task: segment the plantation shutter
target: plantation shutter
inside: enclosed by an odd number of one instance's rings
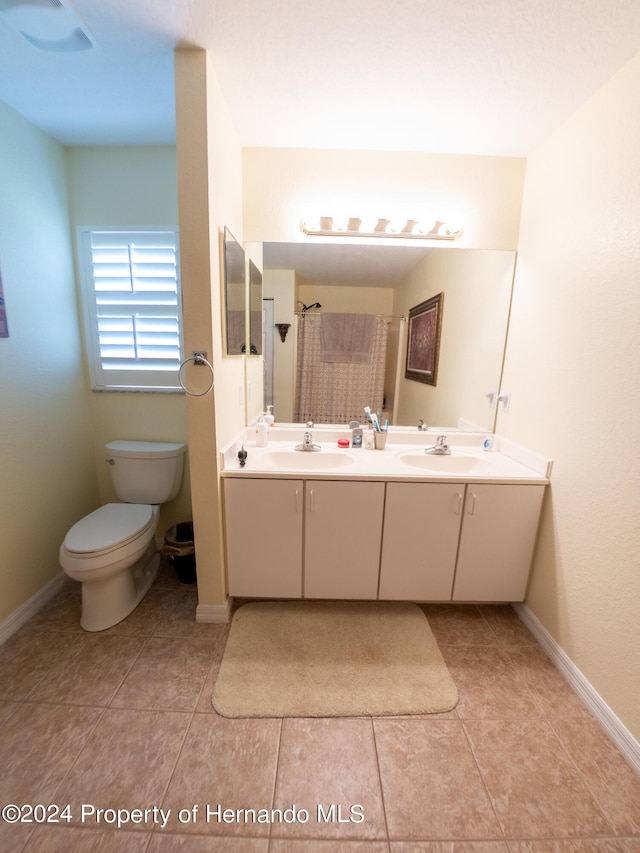
[[[177,234],[174,230],[140,232],[110,231],[83,231],[83,240],[91,285],[93,356],[94,385],[100,388],[170,389],[179,387],[178,372],[181,360],[181,313],[177,250]]]

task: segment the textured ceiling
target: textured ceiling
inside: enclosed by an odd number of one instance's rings
[[[74,0],[73,6],[95,41],[95,49],[71,54],[38,51],[0,17],[0,98],[62,143],[72,145],[129,144],[171,144],[174,140],[173,50],[177,45],[208,48],[244,146],[319,147],[442,152],[525,157],[542,139],[640,50],[640,0],[463,0],[457,3],[425,0],[211,0]]]

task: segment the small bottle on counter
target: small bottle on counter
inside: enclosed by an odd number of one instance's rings
[[[363,431],[361,427],[357,427],[352,429],[352,437],[351,446],[354,448],[361,448],[363,445]]]
[[[260,419],[256,426],[256,447],[266,447],[268,444],[268,434],[269,426],[265,420],[265,413],[261,413]]]

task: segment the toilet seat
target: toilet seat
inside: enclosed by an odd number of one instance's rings
[[[139,504],[113,503],[102,506],[77,522],[68,532],[62,545],[68,555],[80,558],[98,557],[123,548],[141,538],[146,538],[147,534],[155,529],[156,518],[151,505]]]

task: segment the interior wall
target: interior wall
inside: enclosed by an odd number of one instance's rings
[[[77,270],[77,231],[78,227],[137,228],[142,229],[178,226],[177,174],[175,148],[169,146],[141,147],[80,147],[67,149],[71,231]],[[94,453],[99,485],[99,503],[117,501],[105,457],[104,444],[115,439],[187,442],[186,398],[180,393],[96,392],[90,391],[89,396],[91,410]],[[171,525],[192,518],[188,467],[187,463],[179,495],[173,501],[162,506],[157,534],[160,539]]]
[[[640,54],[536,149],[528,162],[514,298],[503,388],[512,392],[510,412],[499,416],[498,432],[555,459],[527,601],[529,607],[635,738],[640,739],[640,598],[638,500],[640,476],[639,420],[640,404],[638,319],[640,315],[640,220],[637,213],[640,194]]]
[[[309,306],[317,301],[322,304],[322,313],[363,313],[369,313],[390,315],[393,310],[393,303],[394,293],[392,288],[373,287],[329,285],[318,285],[308,284],[298,286],[297,298]],[[296,310],[302,310],[298,304]]]
[[[242,243],[242,167],[239,141],[209,57],[205,51],[197,49],[180,49],[175,51],[177,158],[185,344],[185,353],[205,349],[215,370],[215,385],[212,393],[187,398],[189,456],[200,605],[221,605],[226,597],[222,527],[221,485],[218,466],[218,450],[245,425],[244,386],[244,356],[226,356],[224,330],[223,259],[223,236],[225,224]],[[185,375],[191,390],[197,392],[205,389],[209,376],[206,368],[192,366]]]
[[[340,209],[358,215],[362,212],[405,216],[431,212],[435,215],[455,219],[465,230],[454,246],[516,250],[517,246],[522,193],[526,161],[520,158],[511,158],[394,152],[260,148],[246,148],[243,152],[244,186],[244,234],[247,241],[297,242],[310,239],[299,228],[300,219],[310,212],[325,211],[327,216]],[[441,242],[436,245],[450,247],[455,244]]]
[[[98,504],[98,488],[91,441],[91,420],[79,331],[68,212],[67,175],[64,149],[0,101],[0,264],[10,337],[0,339],[0,455],[2,459],[0,486],[2,545],[0,552],[0,620],[7,617],[61,571],[58,561],[58,549],[69,527]]]

